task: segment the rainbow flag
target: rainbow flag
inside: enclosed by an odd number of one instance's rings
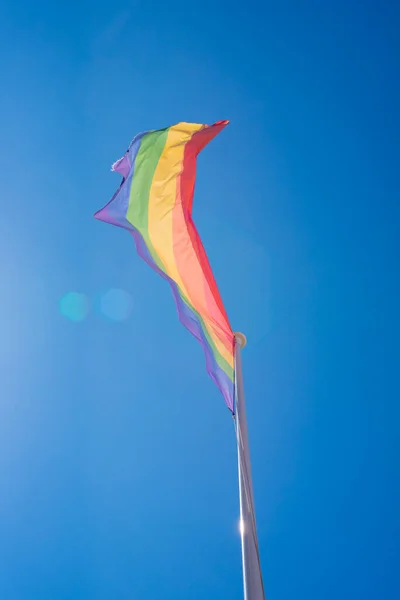
[[[221,391],[229,409],[234,413],[234,347],[235,339],[225,310],[203,245],[192,219],[192,209],[196,170],[196,158],[199,152],[227,125],[229,121],[220,121],[211,126],[185,123],[181,123],[161,130],[145,132],[136,136],[124,156],[113,165],[112,169],[124,176],[119,188],[107,205],[95,214],[95,218],[127,229],[133,236],[139,255],[170,284],[176,303],[180,321],[200,342],[205,352],[207,371]]]

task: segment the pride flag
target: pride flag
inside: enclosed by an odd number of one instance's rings
[[[95,218],[127,229],[134,238],[138,254],[170,284],[176,303],[180,321],[200,342],[205,352],[207,371],[221,391],[229,409],[234,413],[234,349],[235,339],[225,310],[204,248],[192,219],[192,209],[196,170],[196,158],[199,152],[227,125],[228,121],[220,121],[211,126],[205,125],[182,123],[161,130],[145,132],[136,136],[124,156],[113,165],[112,169],[124,176],[119,188],[107,205],[95,214]]]

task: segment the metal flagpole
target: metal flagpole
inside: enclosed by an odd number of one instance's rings
[[[240,351],[246,345],[246,337],[241,333],[235,333],[235,398],[236,402],[235,413],[235,421],[238,451],[238,461],[240,508],[240,528],[242,552],[243,583],[244,589],[244,600],[265,600],[265,594],[263,584],[259,553],[254,504],[248,434],[245,403],[241,357]]]

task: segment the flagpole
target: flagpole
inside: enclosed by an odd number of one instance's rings
[[[245,402],[241,356],[241,350],[246,344],[246,337],[241,333],[235,333],[235,420],[238,454],[239,495],[240,501],[240,530],[241,540],[244,600],[265,600],[265,596],[260,562],[255,515],[248,433]]]

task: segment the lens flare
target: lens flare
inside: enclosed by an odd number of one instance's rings
[[[124,321],[130,316],[133,305],[132,296],[127,292],[120,289],[111,289],[102,296],[100,304],[101,311],[105,316],[114,321]]]
[[[63,316],[68,319],[74,322],[80,322],[84,320],[87,316],[89,312],[90,306],[88,297],[84,294],[76,292],[68,292],[60,299],[59,306],[60,311]]]

